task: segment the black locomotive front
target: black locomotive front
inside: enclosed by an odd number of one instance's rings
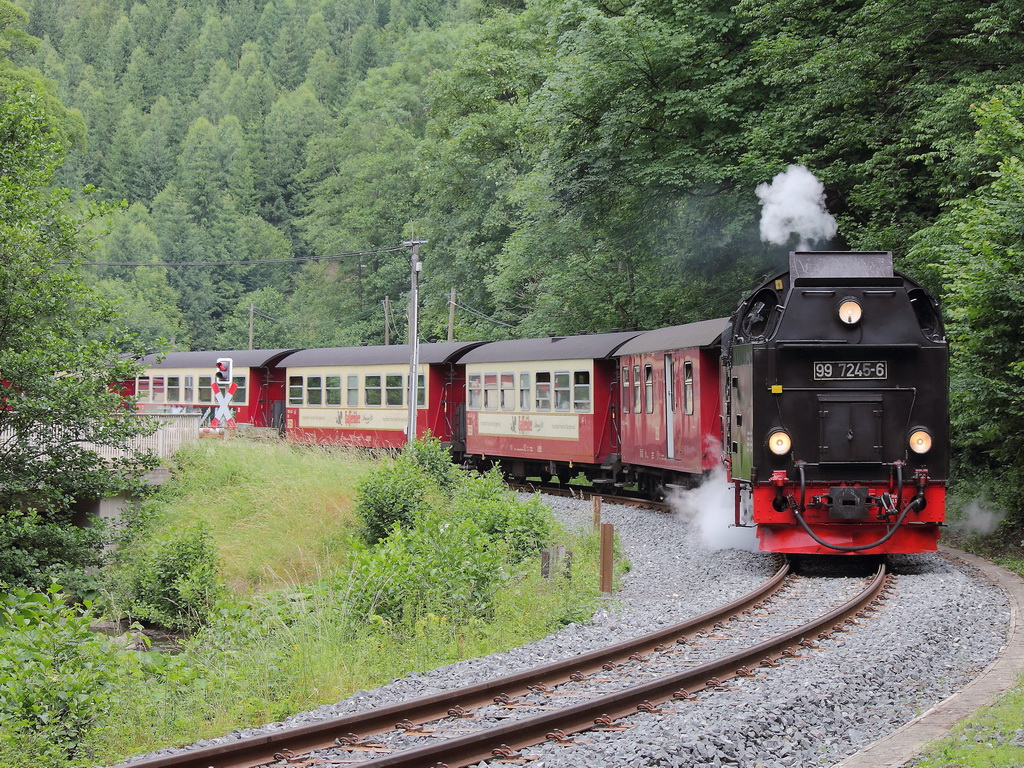
[[[723,339],[725,446],[731,477],[737,488],[736,523],[757,526],[761,550],[826,554],[934,551],[944,516],[945,484],[948,475],[947,348],[937,303],[920,285],[893,270],[891,253],[795,252],[790,255],[790,270],[764,283],[740,304]]]

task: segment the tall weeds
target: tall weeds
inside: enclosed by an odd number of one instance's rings
[[[208,613],[205,625],[183,642],[180,654],[140,653],[122,667],[121,681],[107,692],[108,712],[86,735],[82,752],[94,763],[109,763],[163,746],[185,743],[276,720],[413,672],[512,647],[589,616],[597,596],[598,539],[589,533],[570,535],[556,526],[544,504],[510,495],[496,474],[472,478],[453,471],[436,441],[415,445],[408,456],[375,461],[361,454],[275,444],[216,441],[181,454],[177,471],[156,505],[140,512],[125,538],[127,547],[143,547],[201,523],[216,546],[228,592]],[[390,490],[379,479],[394,476],[395,468],[418,475],[415,483],[399,482],[433,502],[391,522],[382,537],[367,535],[366,516],[354,512],[364,493],[389,498]],[[538,550],[552,541],[573,549],[572,573],[541,579]]]

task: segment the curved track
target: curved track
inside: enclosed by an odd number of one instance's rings
[[[620,643],[580,656],[479,684],[367,712],[182,753],[132,762],[136,768],[247,768],[269,764],[298,766],[312,764],[297,756],[319,749],[339,748],[366,752],[391,751],[366,738],[399,729],[410,735],[421,733],[420,726],[433,721],[458,722],[469,710],[497,703],[514,708],[519,697],[610,671],[644,660],[646,654],[665,652],[690,638],[718,632],[731,620],[758,611],[791,586],[788,563],[758,589],[720,609],[642,637]],[[682,670],[631,681],[618,691],[566,706],[539,708],[554,710],[441,741],[431,732],[431,744],[377,757],[365,764],[377,766],[470,765],[497,755],[515,755],[517,749],[552,738],[565,739],[572,734],[654,706],[650,703],[688,697],[687,689],[714,687],[730,677],[751,674],[750,668],[775,664],[781,656],[794,655],[796,644],[811,645],[809,638],[844,630],[846,621],[879,598],[889,579],[881,566],[867,587],[846,603],[784,632]]]

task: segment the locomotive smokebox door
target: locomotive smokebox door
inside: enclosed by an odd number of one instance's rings
[[[820,461],[824,463],[879,462],[882,457],[882,396],[878,394],[836,394],[818,395],[819,430],[820,440],[819,445]]]

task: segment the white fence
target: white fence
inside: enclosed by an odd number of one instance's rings
[[[95,451],[101,458],[110,460],[117,459],[138,451],[150,451],[162,459],[170,457],[182,446],[196,442],[199,438],[203,413],[171,413],[149,414],[135,413],[124,415],[129,418],[144,419],[157,424],[156,430],[150,436],[138,437],[130,441],[123,447],[116,448],[84,441],[79,441],[70,436],[61,438],[61,427],[50,428],[49,441],[33,441],[31,435],[27,438],[29,445],[33,444],[45,454],[45,445],[52,443],[54,439],[77,443],[88,450]],[[13,431],[9,428],[0,430],[0,443],[15,439]]]
[[[181,446],[193,443],[199,439],[201,414],[140,414],[130,414],[130,418],[144,419],[157,423],[157,428],[151,435],[138,437],[127,442],[124,447],[114,447],[82,441],[71,440],[94,452],[103,459],[117,459],[138,451],[150,451],[162,459],[172,456]]]
[[[181,446],[193,443],[198,440],[202,413],[163,413],[161,414],[137,414],[135,418],[145,419],[157,422],[159,426],[152,435],[136,438],[124,449],[120,449],[83,443],[83,446],[96,451],[102,458],[115,459],[134,451],[151,451],[161,458],[172,456]]]

